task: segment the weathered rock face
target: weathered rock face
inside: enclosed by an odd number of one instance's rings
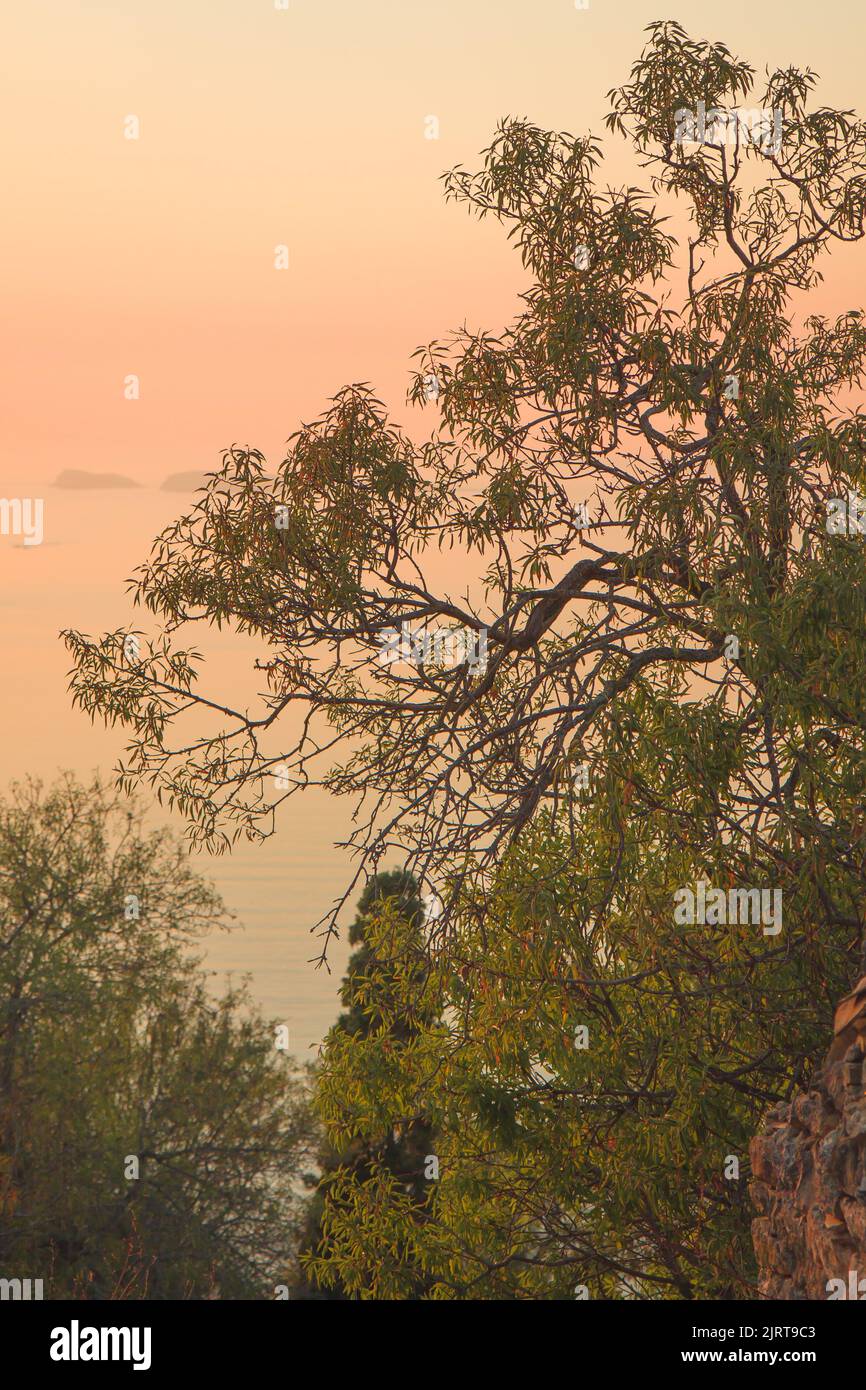
[[[864,1042],[857,1041],[840,1060],[828,1061],[812,1089],[770,1111],[763,1130],[750,1144],[752,1175],[750,1193],[758,1214],[751,1226],[759,1270],[760,1295],[774,1299],[866,1298],[866,1068],[863,1064]]]

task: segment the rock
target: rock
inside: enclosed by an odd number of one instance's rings
[[[752,1237],[759,1273],[759,1292],[764,1298],[787,1300],[821,1299],[856,1296],[850,1292],[866,1274],[866,1100],[850,1054],[850,1042],[842,1050],[836,1042],[810,1090],[796,1096],[790,1106],[777,1105],[768,1113],[762,1129],[750,1144],[752,1176],[749,1192],[757,1214],[752,1224]]]

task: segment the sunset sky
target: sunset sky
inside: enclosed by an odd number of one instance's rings
[[[210,466],[220,449],[235,440],[256,444],[269,454],[345,380],[372,380],[399,411],[410,349],[460,322],[496,327],[510,310],[516,285],[515,258],[500,231],[443,202],[437,175],[458,161],[471,166],[500,118],[510,113],[553,128],[602,134],[607,90],[625,79],[658,6],[639,0],[594,0],[582,11],[570,0],[327,0],[289,0],[285,12],[268,0],[32,0],[6,13],[2,68],[6,220],[3,263],[8,364],[4,375],[5,465],[23,463],[41,479],[63,465],[122,471],[157,482],[172,468]],[[755,65],[809,63],[823,75],[822,99],[849,108],[862,97],[863,9],[837,0],[819,6],[769,2],[677,5],[676,16],[696,37],[720,38]],[[609,138],[611,182],[624,176],[623,142]],[[121,384],[129,372],[141,376],[141,400],[125,402]],[[272,268],[277,244],[289,246],[289,271]],[[426,116],[439,117],[440,139],[424,139]],[[123,138],[128,114],[140,119],[139,140]]]
[[[522,282],[519,262],[500,229],[444,202],[438,175],[458,162],[472,168],[500,118],[521,115],[542,126],[602,136],[611,153],[605,178],[614,185],[634,177],[621,141],[604,130],[608,90],[626,80],[650,20],[669,16],[645,0],[497,0],[293,0],[284,11],[268,0],[31,0],[7,8],[0,59],[0,117],[3,127],[3,253],[2,496],[45,496],[45,546],[28,550],[0,536],[0,594],[5,676],[0,689],[6,776],[110,766],[122,743],[69,710],[60,627],[99,631],[123,621],[123,581],[185,498],[153,491],[170,472],[216,467],[221,449],[235,442],[259,448],[276,464],[288,434],[317,415],[342,383],[368,380],[402,421],[411,350],[461,324],[497,330],[513,314]],[[810,65],[821,75],[820,103],[863,109],[864,9],[839,0],[816,4],[732,0],[723,6],[681,2],[673,15],[697,38],[719,39],[755,66]],[[310,953],[300,935],[337,892],[341,860],[329,849],[345,815],[319,803],[286,816],[284,847],[260,863],[303,864],[303,893],[283,885],[270,905],[264,956],[246,958],[241,937],[217,965],[255,969],[258,995],[268,1007],[290,1012],[296,998],[308,1001],[301,1037],[319,1037],[335,1015],[335,985],[297,980],[276,990],[263,984],[281,921],[292,934],[291,971]],[[810,307],[830,313],[865,302],[861,253],[841,254]],[[49,486],[64,467],[126,474],[147,492],[62,494]],[[124,399],[124,379],[136,374],[141,399]],[[288,247],[288,270],[274,269],[275,247]],[[139,120],[139,139],[124,138],[129,116]],[[439,139],[425,139],[429,116],[439,121]],[[233,905],[252,911],[249,887]]]

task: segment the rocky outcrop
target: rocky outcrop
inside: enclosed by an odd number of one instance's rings
[[[136,488],[140,486],[133,480],[123,475],[111,473],[90,472],[85,470],[71,469],[65,469],[59,474],[54,484],[57,488],[73,490],[118,489]]]
[[[777,1105],[767,1117],[763,1131],[750,1144],[752,1179],[749,1191],[758,1214],[751,1227],[759,1271],[759,1293],[770,1299],[866,1298],[866,1073],[863,1038],[837,1033],[837,1040],[813,1087],[790,1102]],[[845,1045],[840,1057],[839,1038]]]
[[[161,490],[172,492],[187,492],[200,490],[208,484],[211,475],[201,471],[185,471],[169,475],[161,485]]]

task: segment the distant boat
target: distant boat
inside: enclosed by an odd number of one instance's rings
[[[62,470],[53,486],[73,490],[137,488],[139,484],[123,475],[111,473],[99,473],[73,469]]]

